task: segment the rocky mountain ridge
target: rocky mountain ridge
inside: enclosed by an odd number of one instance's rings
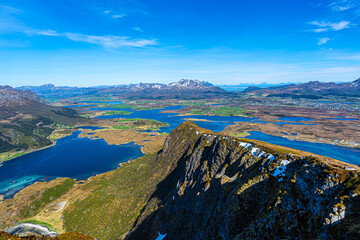
[[[114,95],[120,98],[132,99],[151,98],[157,99],[170,98],[209,98],[220,95],[228,94],[228,92],[207,82],[196,80],[191,80],[183,79],[178,82],[168,84],[152,83],[144,83],[125,85],[103,87],[91,87],[87,88],[69,87],[57,87],[51,84],[48,84],[40,86],[29,86],[21,87],[18,89],[30,90],[41,96],[46,98],[53,97],[67,98],[82,95],[90,95],[94,96],[101,95]]]
[[[184,122],[169,135],[158,157],[159,161],[170,160],[169,175],[160,183],[140,215],[126,239],[155,239],[159,233],[166,234],[165,239],[320,239],[358,239],[360,227],[360,186],[359,169],[355,167],[344,167],[339,162],[295,155],[262,147],[252,143],[202,129],[190,122]]]

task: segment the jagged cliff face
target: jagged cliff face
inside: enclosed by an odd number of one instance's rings
[[[331,165],[313,158],[297,157],[287,153],[279,153],[271,149],[256,146],[238,139],[205,130],[190,122],[182,124],[169,135],[158,157],[159,161],[169,161],[169,174],[158,186],[137,220],[132,231],[128,234],[127,239],[155,239],[159,232],[167,234],[165,239],[301,239],[360,239],[360,202],[359,197],[360,185],[359,172],[354,169]]]

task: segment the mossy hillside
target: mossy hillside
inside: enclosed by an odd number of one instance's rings
[[[32,203],[24,207],[20,210],[20,213],[23,218],[27,218],[36,215],[41,209],[43,207],[62,196],[64,194],[75,184],[75,180],[73,179],[67,179],[60,184],[48,189],[41,193],[41,195],[38,199],[37,196],[37,194],[33,195],[31,200],[36,198]]]
[[[71,126],[83,121],[84,119],[80,117],[77,112],[71,109],[52,107],[44,104],[31,102],[33,103],[33,105],[21,107],[8,111],[15,116],[4,116],[6,120],[12,117],[14,119],[9,123],[0,124],[0,153],[3,152],[27,150],[51,145],[52,141],[47,137],[56,129],[63,126]],[[0,119],[2,114],[0,112]]]
[[[0,202],[0,230],[4,230],[15,225],[17,223],[22,221],[27,220],[32,217],[45,207],[49,202],[54,201],[60,196],[66,192],[74,182],[74,179],[62,178],[58,178],[49,182],[38,182],[24,189],[19,192],[12,198]]]
[[[64,225],[66,230],[78,232],[90,235],[100,239],[117,239],[129,231],[148,199],[155,190],[157,185],[166,175],[169,163],[157,159],[156,154],[150,154],[125,164],[121,167],[113,171],[94,177],[82,187],[84,191],[91,191],[90,195],[84,199],[78,201],[65,209],[64,216]]]

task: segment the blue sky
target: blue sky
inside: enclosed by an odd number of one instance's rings
[[[360,0],[320,0],[316,1],[298,0],[255,0],[251,1],[235,0],[175,0],[171,1],[153,0],[0,0],[0,85],[18,86],[51,83],[58,85],[80,86],[111,85],[144,82],[158,82],[165,83],[177,81],[182,78],[197,79],[219,84],[259,83],[300,82],[317,80],[322,81],[351,81],[360,78]]]

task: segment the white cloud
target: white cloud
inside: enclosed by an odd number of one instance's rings
[[[143,29],[139,27],[134,27],[133,29],[136,31],[143,32]]]
[[[43,30],[31,31],[28,33],[33,34],[39,35],[50,36],[60,36],[60,34],[53,30],[47,29],[49,30]]]
[[[56,37],[63,37],[73,41],[89,43],[102,46],[105,48],[118,48],[126,46],[135,47],[144,47],[153,46],[158,44],[155,39],[131,39],[128,37],[123,37],[111,35],[104,36],[100,36],[88,35],[77,33],[59,33],[53,30],[33,30],[26,33],[33,35],[53,36]]]
[[[112,18],[122,18],[126,16],[126,14],[115,14],[117,15],[112,15]]]
[[[106,14],[108,14],[112,12],[113,11],[108,10],[103,12]]]
[[[319,46],[327,43],[330,39],[331,38],[325,37],[323,38],[319,38],[318,40],[318,44]]]
[[[318,29],[313,29],[313,32],[317,32],[317,33],[329,31],[328,30],[327,28],[316,28]]]
[[[309,23],[309,24],[320,27],[311,31],[317,32],[334,31],[338,31],[343,29],[350,28],[350,22],[348,21],[333,22],[329,22],[321,21],[322,22],[317,21],[313,21]]]

